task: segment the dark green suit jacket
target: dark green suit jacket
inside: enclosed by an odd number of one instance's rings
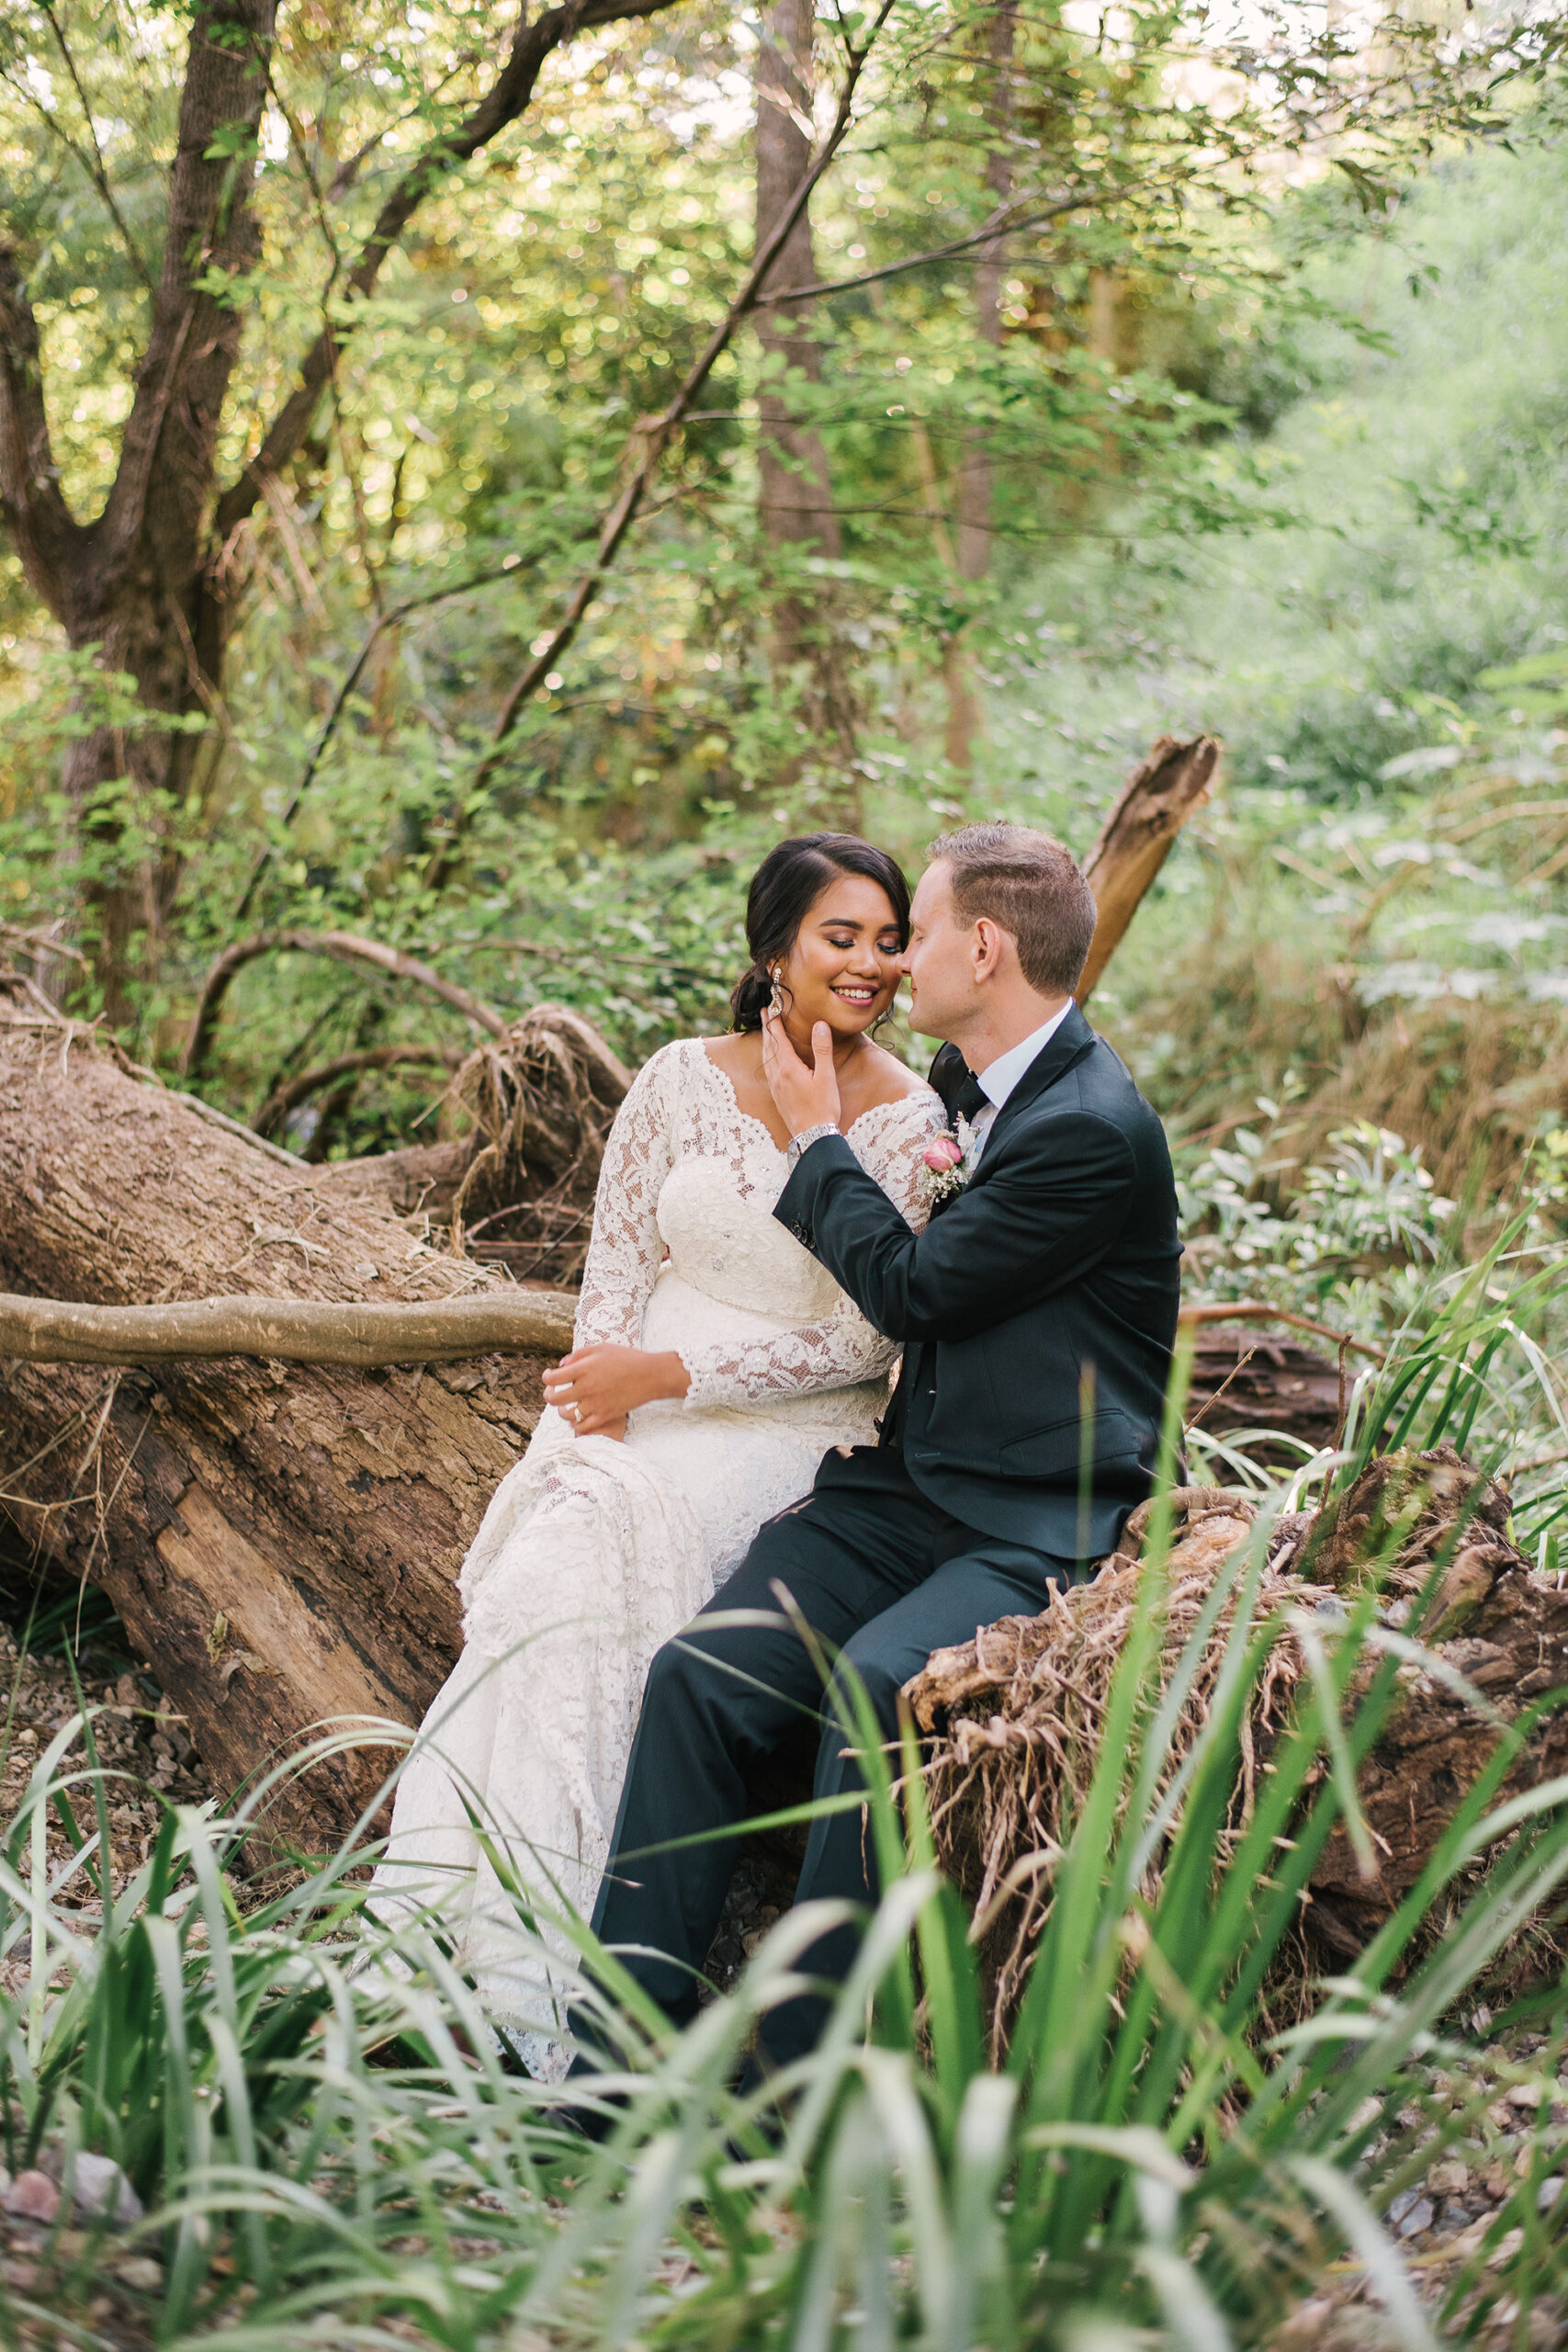
[[[803,1154],[773,1212],[837,1279],[877,1329],[905,1345],[899,1384],[884,1427],[884,1442],[901,1444],[910,1477],[933,1502],[966,1525],[1066,1557],[1095,1558],[1113,1549],[1127,1513],[1149,1491],[1179,1305],[1179,1247],[1174,1180],[1163,1127],[1120,1060],[1074,1006],[994,1119],[974,1179],[916,1236],[840,1136],[821,1138]],[[950,1076],[940,1055],[933,1080]]]

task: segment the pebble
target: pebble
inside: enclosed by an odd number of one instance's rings
[[[162,2266],[151,2256],[129,2256],[115,2265],[113,2274],[119,2282],[134,2290],[150,2294],[159,2291],[164,2282]]]
[[[0,2279],[18,2291],[25,2292],[32,2289],[36,2283],[37,2273],[34,2266],[25,2261],[6,2259],[0,2261]]]
[[[126,2226],[142,2217],[144,2207],[118,2163],[101,2154],[79,2153],[75,2161],[74,2201],[78,2211],[90,2215],[106,2214],[118,2225]]]
[[[1435,2206],[1430,2199],[1422,2197],[1401,2218],[1398,2224],[1400,2236],[1410,2237],[1419,2234],[1431,2227],[1435,2217]]]
[[[1438,2197],[1463,2197],[1470,2187],[1471,2176],[1469,2166],[1461,2161],[1450,2159],[1437,2163],[1429,2167],[1426,2177],[1427,2189]]]
[[[1562,2193],[1564,2186],[1563,2176],[1554,2175],[1541,2181],[1538,2192],[1538,2209],[1543,2214],[1550,2212]]]
[[[10,2215],[49,2225],[56,2220],[60,2203],[60,2191],[55,2183],[40,2171],[29,2170],[18,2175],[4,2199],[4,2209]]]

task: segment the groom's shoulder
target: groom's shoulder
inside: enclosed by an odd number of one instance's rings
[[[1042,1122],[1087,1117],[1114,1125],[1136,1144],[1155,1148],[1162,1155],[1168,1150],[1163,1125],[1156,1111],[1141,1093],[1130,1071],[1113,1047],[1099,1033],[1090,1033],[1087,1050],[1080,1053],[1061,1078],[1037,1097],[1031,1108]]]

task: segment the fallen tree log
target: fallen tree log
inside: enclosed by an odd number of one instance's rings
[[[0,1368],[0,1490],[18,1544],[58,1575],[99,1582],[189,1727],[219,1789],[233,1789],[322,1718],[369,1716],[416,1724],[457,1652],[457,1570],[496,1483],[519,1455],[538,1413],[543,1354],[490,1353],[462,1364],[382,1370],[285,1365],[281,1342],[273,1361],[169,1359],[151,1374],[13,1361]],[[245,1303],[259,1323],[326,1306],[371,1329],[378,1315],[449,1317],[477,1312],[490,1346],[499,1327],[553,1355],[567,1324],[562,1307],[417,1238],[372,1189],[357,1195],[252,1144],[125,1069],[111,1048],[73,1025],[10,1017],[0,1004],[0,1286],[12,1293],[78,1297],[101,1309],[185,1313],[206,1294]],[[314,1840],[338,1837],[373,1790],[387,1758],[362,1755],[321,1766],[274,1810],[293,1834]]]
[[[1276,1526],[1257,1611],[1329,1611],[1363,1579],[1385,1530],[1404,1528],[1397,1555],[1382,1569],[1383,1621],[1426,1646],[1436,1666],[1402,1665],[1393,1702],[1356,1783],[1375,1860],[1368,1876],[1342,1822],[1334,1828],[1312,1869],[1302,1928],[1315,1966],[1331,1972],[1362,1950],[1408,1894],[1510,1725],[1555,1692],[1558,1700],[1529,1725],[1499,1796],[1568,1772],[1568,1593],[1535,1572],[1507,1538],[1508,1497],[1444,1446],[1424,1456],[1394,1455],[1376,1461],[1336,1507]],[[964,1644],[937,1652],[906,1688],[916,1723],[931,1740],[927,1787],[938,1857],[981,1916],[993,2048],[1004,2048],[1087,1776],[1097,1762],[1104,1707],[1136,1600],[1147,1505],[1130,1521],[1122,1549],[1090,1582],[1055,1594],[1041,1616],[1005,1618]],[[1157,1680],[1163,1690],[1223,1568],[1251,1532],[1253,1504],[1211,1487],[1178,1495],[1176,1537],[1161,1575],[1166,1613]],[[1251,1694],[1250,1751],[1238,1758],[1234,1818],[1242,1821],[1307,1669],[1293,1629],[1283,1620]],[[1203,1723],[1234,1615],[1234,1593],[1209,1642],[1158,1779],[1168,1786]],[[1439,1935],[1482,1871],[1478,1862],[1427,1922],[1427,1942]],[[1377,1660],[1369,1653],[1351,1679],[1348,1710],[1366,1694]],[[1519,1978],[1536,1973],[1527,1940],[1507,1961]],[[1442,1572],[1422,1616],[1412,1617],[1437,1563]],[[1159,1852],[1140,1889],[1145,1901],[1158,1890]],[[1547,1964],[1561,1967],[1562,1950],[1546,1944]]]

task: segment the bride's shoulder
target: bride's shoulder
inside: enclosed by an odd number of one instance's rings
[[[877,1062],[869,1072],[863,1117],[876,1114],[877,1125],[893,1126],[942,1125],[944,1117],[941,1099],[930,1084],[883,1047],[872,1046]]]
[[[656,1085],[660,1080],[675,1076],[690,1067],[705,1052],[705,1042],[701,1037],[673,1039],[657,1049],[639,1066],[633,1084],[648,1086]]]

